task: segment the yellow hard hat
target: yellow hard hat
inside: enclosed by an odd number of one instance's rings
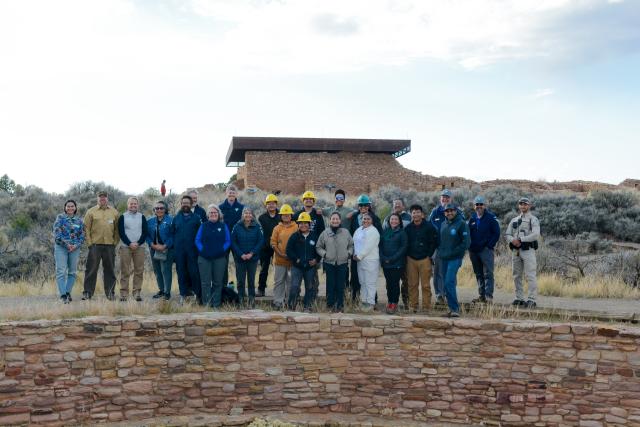
[[[265,199],[264,204],[265,202],[265,205],[270,202],[273,202],[278,203],[278,199],[276,195],[272,194],[268,194]]]
[[[316,198],[313,192],[311,191],[305,191],[301,198],[303,202],[305,198],[306,199],[313,199],[315,202]]]
[[[311,218],[310,215],[306,212],[301,212],[297,220],[298,223],[303,222],[311,222]]]
[[[294,213],[290,205],[286,204],[283,204],[279,212],[282,215],[293,215]]]

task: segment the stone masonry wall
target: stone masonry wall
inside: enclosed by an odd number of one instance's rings
[[[403,420],[471,423],[482,420],[507,425],[573,426],[640,425],[640,329],[608,326],[438,319],[434,318],[246,312],[162,316],[151,318],[89,318],[73,320],[0,323],[0,425],[23,423],[59,425],[140,419],[181,414],[275,411],[294,413],[356,413],[395,419],[400,426]]]
[[[336,153],[290,153],[279,151],[269,152],[246,152],[245,157],[245,166],[238,168],[238,178],[244,187],[255,187],[268,191],[280,191],[291,194],[301,194],[306,190],[322,190],[329,184],[343,189],[349,194],[369,193],[387,185],[391,185],[405,189],[437,190],[444,187],[453,188],[474,183],[461,177],[445,178],[437,178],[404,168],[394,157],[388,154],[342,152]]]

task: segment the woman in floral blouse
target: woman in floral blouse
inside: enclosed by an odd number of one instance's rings
[[[64,213],[58,215],[55,222],[53,231],[55,241],[54,250],[54,254],[56,266],[56,279],[58,290],[60,297],[65,304],[72,301],[71,292],[76,279],[77,265],[79,260],[80,248],[85,238],[83,223],[82,218],[77,215],[77,206],[75,200],[67,200],[64,206]]]

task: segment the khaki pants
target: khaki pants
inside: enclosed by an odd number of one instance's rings
[[[288,299],[288,295],[291,284],[291,266],[274,265],[274,282],[273,303],[278,306],[282,307]]]
[[[419,289],[422,288],[422,309],[425,310],[431,307],[431,288],[430,282],[432,274],[432,262],[430,258],[426,258],[421,260],[416,260],[408,256],[406,270],[409,292],[409,307],[414,310],[418,309],[419,299]]]
[[[537,293],[537,279],[536,275],[537,267],[536,255],[535,250],[530,249],[528,250],[516,250],[512,251],[512,270],[515,287],[516,299],[525,301],[524,294],[523,275],[528,284],[528,300],[535,301]]]
[[[121,297],[128,297],[129,293],[129,284],[131,275],[133,274],[133,295],[136,296],[140,295],[143,279],[145,255],[144,247],[139,247],[134,250],[128,247],[120,246],[119,248],[120,264],[120,291]]]

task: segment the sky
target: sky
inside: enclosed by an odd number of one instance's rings
[[[61,193],[78,181],[104,181],[129,193],[138,193],[167,179],[167,187],[177,192],[189,187],[227,181],[236,169],[226,167],[225,158],[232,136],[277,136],[411,139],[411,152],[398,160],[406,167],[432,175],[460,176],[471,179],[594,180],[617,184],[625,178],[640,178],[640,1],[602,0],[421,0],[159,0],[59,1],[0,0],[0,175],[7,174],[18,183]]]

